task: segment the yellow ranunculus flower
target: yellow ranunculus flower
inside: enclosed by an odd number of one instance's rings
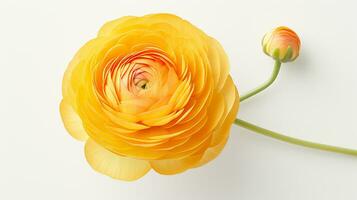
[[[204,164],[213,159],[220,153],[228,138],[231,125],[235,119],[239,105],[239,97],[235,86],[229,74],[229,66],[227,56],[219,43],[188,22],[176,16],[168,14],[154,14],[141,17],[127,16],[108,22],[100,30],[97,37],[85,44],[72,59],[65,73],[63,81],[63,99],[60,106],[61,115],[67,131],[76,139],[85,141],[85,155],[88,162],[96,171],[121,180],[135,180],[146,174],[151,168],[162,174],[175,174]]]
[[[262,41],[263,51],[268,55],[281,62],[289,62],[294,60],[298,57],[300,49],[300,40],[297,34],[292,30],[287,27],[283,26],[281,26],[276,28],[265,34]]]

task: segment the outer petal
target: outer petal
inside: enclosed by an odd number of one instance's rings
[[[220,154],[224,147],[228,139],[231,127],[233,122],[236,117],[236,114],[239,108],[239,95],[230,76],[229,76],[224,87],[223,86],[223,91],[222,91],[225,98],[226,103],[229,109],[229,113],[228,114],[225,118],[223,123],[222,126],[213,133],[213,137],[211,147],[207,149],[202,158],[194,167],[198,167],[205,164],[214,159]]]
[[[161,174],[170,175],[180,173],[185,171],[190,168],[191,168],[192,164],[188,163],[190,162],[185,162],[185,160],[177,159],[171,159],[167,160],[158,160],[152,161],[150,162],[153,169],[157,172]]]
[[[151,168],[149,162],[143,160],[139,160],[120,156],[109,151],[97,144],[93,140],[89,139],[86,143],[85,148],[85,155],[88,162],[94,170],[109,176],[113,178],[128,181],[133,181],[138,179],[146,174]]]
[[[232,109],[232,110],[227,117],[225,122],[220,130],[218,130],[219,134],[223,137],[218,144],[207,149],[202,157],[199,162],[198,162],[193,166],[191,167],[198,167],[203,165],[209,162],[214,159],[220,154],[224,147],[229,137],[230,128],[231,128],[233,121],[231,121],[235,119],[236,110],[237,110],[239,106],[239,102],[237,100],[235,104]]]
[[[153,169],[157,172],[161,174],[169,175],[174,174],[180,173],[185,171],[190,168],[197,162],[198,162],[201,157],[202,157],[203,153],[198,153],[198,154],[187,157],[182,159],[175,159],[159,160],[155,160],[150,162]]]
[[[210,44],[208,54],[210,61],[211,68],[214,82],[218,90],[221,90],[224,85],[229,74],[229,71],[230,67],[228,58],[223,48],[220,43],[216,40],[212,38],[209,39]]]
[[[226,138],[219,144],[213,147],[207,149],[202,158],[202,159],[193,166],[192,166],[193,168],[201,166],[209,162],[214,159],[220,154],[224,147],[228,139],[229,138]],[[229,128],[228,131],[230,130]]]
[[[124,23],[128,20],[137,17],[130,16],[126,16],[108,22],[104,24],[101,28],[98,33],[98,36],[106,36],[110,35],[113,30],[117,27]]]
[[[237,90],[231,77],[232,76],[228,76],[222,89],[221,93],[224,97],[225,105],[226,103],[227,112],[221,119],[220,125],[221,127],[213,134],[212,145],[213,146],[217,145],[217,144],[221,143],[222,139],[225,139],[229,133],[225,131],[225,129],[229,129],[232,125],[234,121],[238,111],[239,107],[239,95]]]
[[[63,122],[66,129],[70,134],[72,136],[76,139],[81,141],[85,141],[88,137],[88,136],[82,125],[82,121],[75,111],[74,111],[72,107],[69,103],[64,100],[62,100],[60,104],[60,111]]]
[[[170,175],[180,173],[185,171],[191,168],[196,165],[196,163],[200,161],[205,152],[206,151],[210,141],[208,140],[198,149],[192,154],[186,157],[185,157],[178,159],[155,160],[150,161],[150,163],[153,169],[157,172],[161,174]]]

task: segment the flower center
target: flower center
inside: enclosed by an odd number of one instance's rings
[[[129,65],[133,65],[129,70],[129,71],[128,75],[124,74],[121,78],[120,82],[126,83],[127,89],[134,94],[139,94],[141,90],[144,90],[149,89],[149,86],[154,83],[155,79],[160,78],[158,77],[153,77],[152,73],[155,63],[150,63],[150,61],[142,60],[141,62],[135,61],[134,62],[129,64]],[[145,63],[145,61],[147,62],[149,63]]]
[[[158,49],[146,49],[142,51],[133,53],[121,58],[116,57],[108,62],[101,73],[104,74],[103,81],[98,93],[104,98],[108,105],[116,110],[133,114],[145,111],[155,104],[157,107],[157,102],[165,102],[175,89],[179,81],[172,62],[163,52]]]
[[[137,84],[136,82],[136,86],[139,88],[144,89],[142,90],[148,89],[148,81],[146,80],[140,80]]]

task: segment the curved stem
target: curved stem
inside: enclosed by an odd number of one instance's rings
[[[240,119],[236,119],[234,123],[237,125],[247,129],[263,135],[293,144],[301,146],[309,147],[310,148],[322,150],[344,154],[357,156],[357,150],[339,147],[324,144],[316,143],[288,136],[269,130],[250,123]]]
[[[256,88],[248,92],[240,97],[240,102],[242,102],[247,99],[262,91],[268,87],[274,82],[277,77],[280,70],[281,62],[277,60],[275,62],[274,69],[272,73],[270,78],[264,83]]]

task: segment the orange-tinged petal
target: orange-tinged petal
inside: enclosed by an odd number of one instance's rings
[[[150,110],[139,114],[138,117],[141,120],[149,119],[158,118],[165,116],[171,112],[172,110],[172,106],[170,105],[166,105],[155,109],[152,109]]]
[[[183,111],[183,109],[180,110],[176,112],[174,112],[164,117],[151,119],[145,120],[144,120],[141,122],[147,125],[154,126],[161,126],[166,124],[173,120],[179,116],[180,116]]]
[[[99,172],[107,175],[113,178],[128,181],[133,181],[138,179],[146,174],[151,168],[149,162],[121,156],[113,153],[107,150],[93,141],[93,140],[89,139],[86,143],[85,148],[85,155],[88,162],[92,167],[95,170]]]
[[[63,122],[66,129],[70,134],[72,136],[76,139],[81,141],[85,141],[88,137],[87,133],[86,132],[83,127],[82,121],[80,118],[69,103],[64,100],[62,100],[60,104],[60,111]]]

